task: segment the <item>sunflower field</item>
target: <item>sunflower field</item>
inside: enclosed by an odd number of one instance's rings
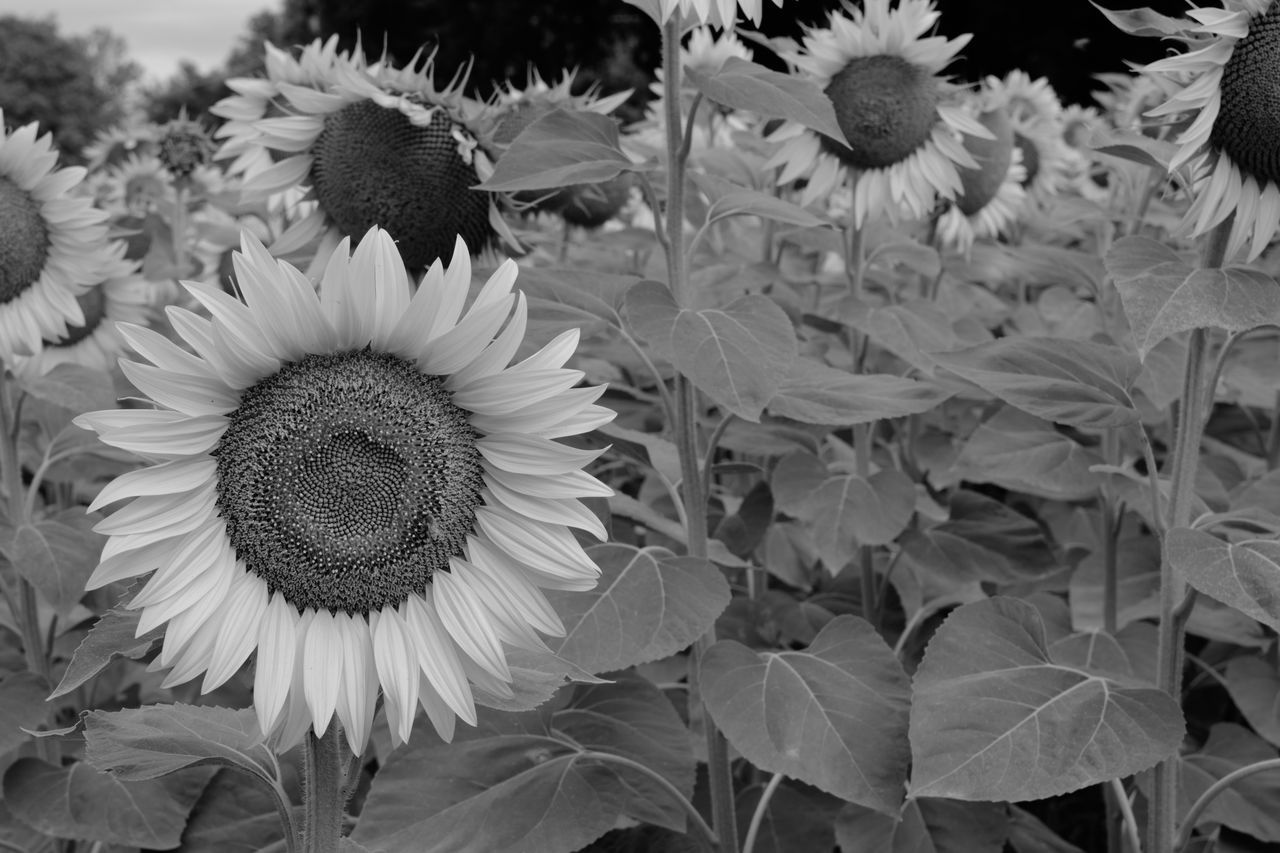
[[[630,93],[532,72],[472,98],[466,70],[342,49],[336,36],[288,49],[265,43],[261,76],[233,78],[212,115],[122,126],[100,135],[73,167],[36,122],[0,130],[0,851],[248,853],[685,853],[1252,853],[1280,848],[1280,247],[1280,0],[1218,0],[1175,17],[1148,9],[1096,12],[1123,33],[1165,40],[1165,58],[1101,78],[1093,105],[1065,105],[1047,80],[1021,71],[966,82],[952,72],[971,38],[941,35],[936,0],[850,0],[796,38],[762,36],[758,25],[790,0],[629,0],[661,34],[661,63],[642,119],[620,118]]]

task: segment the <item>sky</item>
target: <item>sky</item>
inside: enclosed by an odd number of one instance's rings
[[[0,12],[41,19],[52,15],[57,19],[59,33],[65,36],[82,35],[99,26],[107,27],[126,39],[130,56],[142,66],[148,81],[161,81],[176,73],[180,60],[189,59],[202,71],[208,71],[222,63],[245,30],[248,19],[257,12],[277,8],[279,0],[0,0]]]

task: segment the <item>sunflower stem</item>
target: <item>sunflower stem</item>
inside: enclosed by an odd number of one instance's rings
[[[302,842],[305,853],[338,853],[344,821],[346,788],[344,779],[348,757],[348,752],[337,719],[332,719],[323,735],[318,736],[309,730],[304,743],[304,822]]]
[[[751,819],[746,836],[744,840],[742,853],[754,853],[754,849],[757,838],[769,805],[775,793],[785,778],[782,773],[775,773],[767,784],[761,795]]]
[[[682,140],[680,44],[680,17],[677,13],[663,25],[662,56],[667,159],[665,228],[668,283],[675,303],[683,308],[691,302],[687,280],[687,263],[684,242],[684,168],[689,152],[688,139]],[[682,495],[687,531],[687,548],[689,556],[706,559],[708,551],[706,503],[698,451],[698,410],[696,389],[687,377],[678,374],[675,384],[677,416],[673,425],[681,464]],[[724,853],[737,853],[738,843],[732,774],[727,744],[704,703],[701,708],[705,734],[714,832],[718,840],[718,849]],[[697,683],[699,666],[703,655],[717,640],[714,623],[694,645],[690,669],[691,701],[702,701]]]
[[[1212,391],[1204,380],[1208,334],[1202,327],[1190,334],[1184,372],[1181,401],[1178,407],[1175,445],[1171,456],[1169,505],[1167,509],[1166,530],[1186,526],[1189,522],[1200,447],[1207,411],[1212,402]],[[1162,556],[1157,674],[1159,688],[1175,698],[1179,695],[1183,662],[1184,627],[1194,605],[1194,590],[1188,595],[1186,582],[1174,572],[1166,556]],[[1177,827],[1177,755],[1158,763],[1153,772],[1153,788],[1148,820],[1146,849],[1153,852],[1171,850]],[[1202,254],[1201,268],[1208,269],[1222,266],[1233,217],[1229,217],[1209,233]]]

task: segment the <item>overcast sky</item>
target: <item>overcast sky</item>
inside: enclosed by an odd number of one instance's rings
[[[10,13],[26,17],[56,17],[61,35],[83,35],[98,26],[106,26],[126,39],[132,57],[152,80],[164,79],[176,72],[180,60],[188,59],[204,72],[221,64],[246,28],[247,21],[256,12],[279,7],[279,0],[0,0],[0,13]]]

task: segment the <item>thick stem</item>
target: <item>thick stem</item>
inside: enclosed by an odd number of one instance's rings
[[[320,737],[309,731],[304,744],[304,808],[303,849],[309,853],[338,853],[345,812],[345,775],[348,753],[337,719],[333,719]]]
[[[878,621],[877,589],[873,548],[868,545],[861,545],[858,550],[863,618],[875,626]],[[853,427],[856,475],[865,482],[870,480],[871,438],[875,423],[860,423]]]
[[[684,165],[690,149],[681,139],[680,90],[681,69],[679,62],[680,34],[679,16],[674,16],[663,26],[663,74],[667,154],[667,189],[665,225],[668,281],[675,303],[684,308],[689,302],[683,230]],[[677,419],[673,425],[681,464],[682,495],[687,531],[688,556],[706,559],[708,550],[708,535],[706,521],[706,501],[698,453],[698,414],[696,390],[688,379],[682,375],[675,378]],[[704,704],[702,709],[707,751],[708,775],[714,830],[722,853],[736,853],[738,846],[733,785],[727,742],[716,726]],[[691,698],[700,697],[697,687],[697,673],[703,654],[717,641],[714,624],[694,645],[691,666]]]
[[[1103,615],[1104,631],[1113,636],[1118,631],[1118,542],[1119,530],[1122,520],[1111,489],[1104,486],[1102,490],[1100,504],[1104,575],[1103,594]],[[1119,461],[1119,433],[1117,429],[1108,429],[1103,436],[1103,452],[1105,464],[1114,465]]]
[[[1207,411],[1212,402],[1212,390],[1206,386],[1204,370],[1208,336],[1205,329],[1194,329],[1190,335],[1170,473],[1170,497],[1166,524],[1168,529],[1183,527],[1189,522],[1201,440]],[[1185,582],[1174,573],[1167,560],[1162,557],[1157,671],[1158,687],[1173,697],[1180,696],[1184,627],[1195,598],[1188,596]],[[1172,850],[1177,824],[1177,759],[1175,755],[1159,764],[1153,770],[1153,783],[1147,830],[1147,849],[1152,852]],[[1233,217],[1229,217],[1209,234],[1203,252],[1201,268],[1216,268],[1222,264]]]

